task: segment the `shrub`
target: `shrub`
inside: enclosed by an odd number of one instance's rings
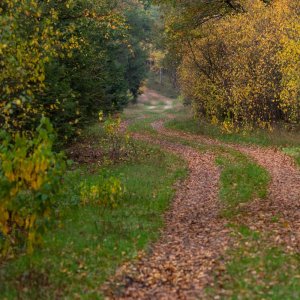
[[[282,122],[297,123],[300,119],[300,103],[299,99],[300,79],[300,71],[299,38],[300,32],[299,19],[299,6],[298,1],[277,0],[268,5],[258,0],[253,1],[243,1],[244,12],[240,13],[230,14],[222,18],[213,19],[193,31],[194,40],[186,45],[184,57],[180,68],[181,86],[186,97],[192,99],[194,109],[198,115],[204,115],[215,122],[216,120],[230,130],[234,127],[252,128],[256,126],[263,128],[271,128],[273,122],[284,121]]]
[[[94,204],[98,205],[103,209],[112,209],[117,207],[125,191],[125,187],[122,184],[120,180],[112,176],[110,176],[103,171],[97,178],[94,182],[88,181],[86,180],[81,183],[80,187],[80,191],[81,203],[84,205],[90,204]]]
[[[122,122],[121,118],[119,114],[112,116],[110,115],[103,120],[103,112],[99,112],[99,119],[101,123],[103,121],[104,136],[102,140],[102,144],[109,147],[108,151],[109,153],[109,160],[113,162],[120,161],[118,160],[123,159],[131,154],[136,152],[134,144],[131,143],[130,135],[122,127]]]
[[[41,233],[46,227],[51,215],[53,214],[57,200],[57,195],[61,185],[61,177],[65,169],[65,164],[63,154],[57,154],[53,152],[52,148],[55,138],[53,129],[48,119],[42,118],[35,135],[32,139],[28,139],[24,136],[17,134],[13,137],[4,131],[1,132],[0,161],[0,232],[2,239],[0,242],[0,248],[2,256],[13,255],[16,251],[26,248],[29,253],[32,252],[35,245],[41,243]]]

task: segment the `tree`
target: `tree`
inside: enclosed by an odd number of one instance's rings
[[[185,97],[192,100],[193,106],[197,114],[205,116],[214,122],[219,122],[227,128],[239,127],[250,128],[254,126],[270,128],[272,123],[280,121],[289,122],[299,122],[299,57],[297,50],[299,46],[299,42],[296,36],[299,36],[299,4],[295,1],[253,1],[243,0],[239,1],[173,1],[172,7],[169,0],[167,6],[161,8],[166,12],[165,29],[168,55],[179,72],[181,88]]]
[[[275,122],[281,121],[288,122],[299,122],[299,71],[299,56],[295,55],[299,44],[297,37],[300,33],[295,10],[293,6],[297,2],[289,1],[275,1],[268,6],[258,1],[244,2],[245,11],[239,14],[229,15],[221,19],[208,22],[195,32],[199,37],[185,43],[185,54],[180,68],[181,78],[181,84],[184,94],[192,100],[197,113],[204,115],[215,122],[220,122],[227,128],[237,127],[252,128],[256,126],[268,129]]]
[[[65,1],[51,0],[41,3],[37,0],[18,1],[14,0],[4,0],[1,4],[1,44],[0,48],[1,64],[0,86],[1,90],[0,123],[5,129],[11,132],[22,132],[28,135],[33,132],[43,115],[49,117],[61,140],[67,140],[77,135],[85,124],[97,117],[98,111],[111,112],[122,109],[131,99],[137,97],[138,91],[145,74],[145,63],[147,56],[147,40],[144,36],[150,28],[147,24],[148,20],[143,6],[140,2],[132,0],[126,2],[102,0],[93,1],[79,0],[69,0]]]

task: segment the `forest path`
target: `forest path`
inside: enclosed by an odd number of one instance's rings
[[[148,117],[149,104],[147,99],[151,99],[151,108],[158,99],[160,104],[152,109],[158,114],[151,124],[156,133],[138,132],[133,133],[133,137],[159,146],[164,149],[180,156],[188,162],[189,177],[177,186],[177,191],[170,208],[165,217],[165,227],[160,239],[152,246],[149,254],[144,255],[135,262],[126,264],[120,268],[112,280],[105,289],[107,297],[111,299],[200,299],[206,298],[205,289],[213,280],[211,272],[227,249],[231,245],[230,230],[227,225],[226,219],[219,216],[222,206],[219,200],[219,180],[220,170],[215,164],[215,156],[213,151],[200,152],[189,146],[180,144],[179,140],[185,139],[204,145],[223,146],[235,149],[249,156],[268,171],[271,176],[268,198],[264,200],[259,199],[252,201],[244,206],[244,211],[241,222],[254,230],[269,232],[270,238],[276,243],[289,249],[299,251],[300,247],[300,171],[294,164],[292,159],[275,149],[231,144],[226,144],[211,138],[165,128],[164,124],[166,119],[172,118],[171,100],[152,91],[156,95],[145,94],[141,105],[145,104],[146,110],[140,111],[137,119],[143,119]],[[279,218],[278,222],[271,221],[273,217]]]
[[[205,136],[197,135],[165,128],[163,119],[153,123],[152,125],[159,133],[169,137],[184,139],[202,144],[218,146],[225,146],[239,151],[245,154],[267,170],[271,177],[271,182],[269,186],[268,195],[267,199],[262,201],[258,199],[247,204],[244,208],[243,223],[249,225],[252,230],[267,231],[275,233],[277,234],[272,236],[276,243],[293,250],[300,251],[300,171],[292,158],[275,148],[265,147],[261,147],[250,145],[227,144]],[[279,218],[279,222],[271,222],[274,217]]]
[[[219,179],[220,171],[215,164],[215,158],[212,152],[201,153],[192,147],[169,141],[163,138],[143,131],[132,133],[133,137],[159,146],[166,151],[177,155],[186,160],[189,172],[188,177],[176,186],[176,192],[169,209],[165,216],[165,226],[159,240],[152,245],[150,252],[133,263],[128,263],[121,267],[105,289],[108,299],[193,299],[203,297],[206,284],[211,281],[210,277],[214,264],[226,249],[230,239],[228,234],[229,230],[226,226],[226,221],[220,215],[221,204],[218,200]],[[170,118],[170,109],[175,107],[174,100],[160,95],[152,90],[148,90],[141,97],[137,107],[137,112],[133,112],[133,109],[129,109],[129,114],[135,114],[134,119],[141,123],[148,118]],[[125,121],[126,127],[131,123]]]
[[[109,298],[126,299],[193,299],[203,296],[204,288],[209,280],[209,274],[216,260],[227,247],[229,238],[228,233],[224,220],[219,215],[220,204],[218,200],[218,193],[219,171],[214,162],[214,156],[209,152],[202,154],[190,147],[163,140],[144,134],[136,133],[133,137],[159,146],[165,150],[183,157],[188,162],[189,174],[187,179],[179,185],[170,209],[165,217],[166,226],[160,240],[152,247],[150,255],[144,257],[135,264],[121,268],[118,272],[125,288],[120,295],[114,294]]]

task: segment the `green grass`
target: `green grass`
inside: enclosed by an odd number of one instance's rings
[[[128,127],[128,131],[131,132],[146,132],[152,134],[156,134],[156,132],[151,125],[151,123],[157,120],[159,120],[159,117],[155,114],[150,116],[149,116],[146,118],[135,120],[130,123]]]
[[[268,185],[270,181],[270,177],[267,171],[263,168],[255,163],[246,156],[239,152],[228,148],[223,148],[223,154],[218,155],[216,162],[222,169],[220,179],[220,198],[224,204],[224,214],[228,217],[236,214],[239,210],[240,204],[249,202],[256,197],[262,199],[261,201],[266,198],[268,190]]]
[[[171,121],[167,122],[166,127],[173,129],[180,130],[191,133],[196,134],[206,135],[215,138],[224,142],[240,143],[245,144],[254,144],[262,146],[270,146],[285,147],[290,146],[299,147],[300,143],[300,132],[288,132],[287,130],[280,128],[275,129],[271,132],[264,130],[257,130],[253,132],[229,133],[225,133],[217,126],[215,126],[204,121],[197,120],[191,117],[189,112],[186,108],[181,114]]]
[[[289,299],[300,299],[300,255],[289,253],[277,246],[273,245],[268,240],[263,234],[252,230],[245,226],[236,227],[236,232],[239,237],[239,244],[234,248],[229,250],[224,272],[223,270],[217,274],[214,288],[208,289],[208,294],[212,298],[219,296],[219,299],[270,299],[274,300]]]
[[[133,161],[109,167],[109,174],[121,179],[127,190],[120,206],[113,210],[104,211],[94,206],[78,206],[79,197],[77,188],[83,178],[91,182],[96,181],[101,169],[91,175],[85,167],[70,173],[66,177],[65,197],[60,205],[61,211],[60,225],[53,228],[45,236],[45,242],[43,248],[36,250],[32,256],[25,255],[5,263],[0,267],[0,291],[1,299],[53,299],[57,298],[74,299],[102,299],[100,286],[116,269],[124,261],[135,258],[139,250],[146,249],[149,244],[159,236],[159,231],[163,224],[162,216],[168,205],[173,193],[172,185],[177,180],[185,176],[186,172],[184,162],[173,155],[166,154],[157,148],[150,148],[144,145],[137,161]]]

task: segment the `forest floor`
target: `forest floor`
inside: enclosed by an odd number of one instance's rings
[[[292,148],[298,151],[299,139],[293,135],[284,136],[273,133],[272,137],[256,137],[257,146],[243,136],[233,136],[233,141],[228,142],[211,135],[196,134],[188,127],[184,127],[183,115],[188,112],[176,100],[163,96],[148,88],[140,98],[139,104],[125,112],[128,129],[136,139],[145,141],[183,158],[188,164],[189,176],[177,186],[177,191],[170,208],[165,216],[165,227],[159,240],[151,246],[151,250],[135,261],[124,264],[103,288],[108,298],[123,299],[219,299],[227,298],[240,299],[300,299],[300,171],[293,157],[289,156],[281,150]],[[187,124],[193,122],[190,117]]]
[[[129,106],[124,112],[122,130],[132,137],[117,161],[112,161],[109,156],[110,143],[105,138],[102,124],[94,124],[85,130],[82,139],[70,147],[67,152],[74,162],[64,176],[64,188],[57,209],[59,213],[58,218],[43,236],[44,244],[31,255],[24,254],[0,264],[0,299],[223,299],[300,299],[300,134],[278,129],[271,133],[261,131],[249,134],[222,133],[218,128],[199,120],[195,120],[188,108],[181,104],[172,88],[165,89],[156,83],[155,90],[147,87],[137,104]],[[81,205],[81,188],[86,185],[90,186],[102,184],[105,178],[114,178],[121,181],[126,189],[118,206],[113,209],[103,209],[97,205]]]

